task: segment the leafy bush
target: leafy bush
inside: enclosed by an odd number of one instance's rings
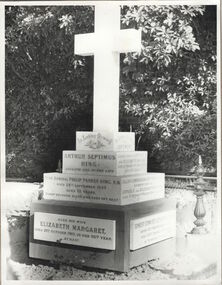
[[[77,7],[39,7],[31,6],[29,7],[7,7],[6,12],[6,49],[7,53],[6,60],[6,125],[7,147],[7,176],[30,176],[40,180],[43,172],[55,170],[63,149],[71,149],[75,147],[75,130],[89,128],[92,123],[92,76],[93,70],[92,59],[73,57],[73,34],[92,31],[93,8],[85,6]],[[72,30],[68,28],[68,23],[72,23]]]
[[[150,158],[155,158],[160,168],[168,172],[172,170],[187,172],[196,162],[198,155],[202,155],[205,166],[211,169],[216,167],[216,43],[215,39],[216,35],[215,26],[214,7],[192,6],[139,6],[125,9],[125,14],[122,19],[123,26],[140,28],[143,32],[141,53],[128,54],[123,58],[121,89],[122,108],[132,119],[132,125],[142,144],[137,147],[149,149]]]

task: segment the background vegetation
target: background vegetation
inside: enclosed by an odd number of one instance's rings
[[[120,130],[125,131],[133,130],[136,134],[137,149],[149,150],[149,171],[164,171],[168,173],[187,173],[195,164],[199,154],[203,156],[203,162],[209,171],[215,172],[216,164],[216,24],[216,6],[177,6],[158,6],[122,7],[121,27],[126,28],[133,27],[142,29],[142,53],[121,54],[120,107]],[[54,171],[61,156],[62,149],[75,149],[75,130],[92,130],[93,58],[76,56],[73,52],[74,42],[74,34],[93,32],[94,7],[88,6],[8,6],[6,10],[6,144],[7,176],[28,178],[41,180],[43,172]]]

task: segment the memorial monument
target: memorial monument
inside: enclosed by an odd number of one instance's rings
[[[135,134],[131,132],[118,132],[119,110],[119,54],[127,52],[138,52],[141,48],[141,31],[133,29],[120,30],[120,7],[115,4],[109,5],[98,4],[95,8],[95,33],[78,35],[75,36],[75,54],[86,56],[94,55],[93,132],[76,132],[76,150],[63,151],[62,173],[44,173],[44,192],[43,199],[33,202],[31,206],[29,244],[29,257],[50,260],[72,264],[121,271],[126,271],[151,259],[173,254],[175,241],[176,227],[176,211],[174,202],[164,198],[164,173],[147,173],[147,151],[135,151]]]

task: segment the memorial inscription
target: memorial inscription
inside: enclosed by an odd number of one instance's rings
[[[118,205],[127,205],[127,204],[145,201],[162,198],[164,197],[164,173],[147,173],[143,175],[126,176],[122,177],[106,176],[79,175],[60,173],[44,173],[44,199],[50,199],[83,202],[100,203]]]
[[[147,246],[165,239],[175,237],[176,235],[176,210],[172,210],[165,212],[157,213],[137,219],[131,220],[130,223],[130,250],[135,250]]]
[[[103,151],[63,151],[63,173],[88,174],[106,175],[113,176],[120,176],[137,174],[141,173],[145,174],[147,171],[147,151],[122,152],[108,152],[104,153]]]
[[[90,247],[106,249],[113,250],[115,249],[115,236],[116,232],[115,227],[115,221],[111,220],[91,218],[87,217],[72,216],[66,215],[59,215],[50,213],[34,212],[34,239],[54,242],[68,244]]]

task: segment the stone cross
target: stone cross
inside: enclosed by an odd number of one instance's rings
[[[101,131],[118,132],[119,118],[119,80],[120,58],[119,53],[134,52],[139,52],[141,48],[141,31],[134,29],[130,29],[120,30],[120,7],[114,4],[97,4],[95,7],[95,22],[94,33],[83,34],[75,35],[75,54],[86,56],[94,55],[94,87],[93,110],[93,131]]]

